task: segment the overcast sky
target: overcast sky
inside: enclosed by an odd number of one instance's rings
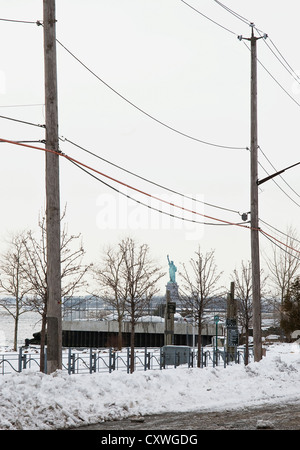
[[[144,114],[120,97],[79,63],[61,45],[57,47],[59,104],[59,134],[105,159],[154,182],[206,203],[196,203],[141,180],[86,153],[62,139],[60,148],[63,152],[126,184],[188,209],[197,210],[199,215],[189,214],[102,177],[110,185],[154,208],[182,217],[216,224],[208,225],[190,223],[161,214],[127,199],[80,170],[68,161],[60,159],[61,206],[67,205],[67,220],[70,233],[82,233],[87,262],[96,262],[104,245],[113,245],[126,236],[134,237],[140,243],[149,243],[152,256],[167,270],[167,253],[180,269],[180,263],[187,262],[199,245],[204,252],[215,249],[216,262],[220,271],[224,271],[223,283],[229,287],[231,271],[240,266],[241,261],[250,259],[250,230],[221,224],[216,220],[204,218],[200,214],[234,223],[241,222],[240,214],[250,211],[250,153],[246,149],[250,144],[250,53],[244,42],[237,39],[238,34],[249,38],[251,31],[249,25],[228,12],[213,0],[186,0],[189,4],[228,30],[210,21],[179,0],[57,0],[57,39],[109,86],[149,115]],[[269,72],[258,65],[258,92],[259,144],[263,152],[259,154],[259,179],[275,171],[284,168],[299,161],[300,85],[284,68],[274,54],[281,58],[274,45],[300,77],[299,26],[300,1],[276,2],[272,0],[223,0],[227,6],[256,25],[258,29],[268,34],[268,40],[258,40],[258,58]],[[43,28],[34,24],[13,23],[0,20],[1,53],[0,66],[0,115],[40,124],[45,122],[44,103]],[[39,213],[45,208],[45,156],[43,152],[1,143],[0,181],[1,191],[0,251],[4,251],[8,233],[30,228],[36,230]],[[259,216],[263,221],[286,233],[288,226],[298,227],[300,198],[299,166],[284,173],[284,181],[276,177],[280,189],[272,180],[262,185],[259,194]],[[0,0],[1,18],[31,21],[42,20],[42,0]],[[0,118],[0,138],[12,140],[44,140],[44,129]],[[261,235],[260,242],[263,266],[265,254],[271,254],[270,242]],[[283,236],[261,223],[263,229],[282,240]],[[208,142],[229,148],[221,148],[201,143],[196,139]],[[174,129],[195,139],[191,139],[164,126],[159,121]],[[163,291],[168,279],[167,274],[161,285]],[[232,211],[210,207],[209,203]]]

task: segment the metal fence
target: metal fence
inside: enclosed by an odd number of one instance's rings
[[[111,373],[116,370],[122,370],[130,373],[130,347],[121,351],[116,351],[112,348],[106,349],[79,349],[69,348],[63,350],[62,357],[62,370],[70,374],[105,372]],[[134,370],[148,370],[184,367],[197,367],[197,352],[193,352],[192,348],[189,349],[189,355],[188,360],[184,365],[180,360],[180,353],[176,354],[172,365],[166,363],[165,355],[163,348],[157,349],[136,349],[134,355]],[[0,374],[4,375],[9,373],[20,372],[27,369],[40,370],[40,356],[38,348],[27,348],[21,347],[18,352],[4,353],[0,355]],[[220,366],[225,367],[228,365],[245,363],[245,349],[236,349],[235,354],[230,354],[223,350],[207,349],[203,348],[201,352],[200,364],[200,368]],[[47,350],[45,347],[45,373],[47,370]],[[253,352],[250,350],[249,359],[249,363],[253,356]]]

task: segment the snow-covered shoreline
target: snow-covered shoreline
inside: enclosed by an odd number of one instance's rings
[[[129,374],[122,372],[69,375],[60,371],[51,375],[46,375],[36,371],[26,370],[21,373],[0,376],[0,430],[11,429],[42,430],[67,428],[114,419],[120,419],[135,415],[153,414],[177,411],[208,411],[232,409],[291,401],[300,402],[299,386],[300,378],[300,353],[298,344],[274,344],[268,348],[267,355],[260,363],[252,363],[247,366],[242,365],[197,369],[182,368],[162,370],[154,370]]]

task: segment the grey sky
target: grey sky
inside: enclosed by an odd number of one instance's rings
[[[245,148],[250,145],[250,52],[236,35],[250,36],[249,26],[228,13],[213,0],[192,0],[188,3],[235,34],[229,32],[209,21],[179,0],[57,0],[57,38],[99,77],[137,106],[167,125],[198,139],[222,145]],[[60,135],[121,166],[159,184],[209,203],[243,213],[250,210],[250,153],[246,150],[226,149],[205,145],[173,132],[131,106],[104,85],[58,45],[59,131]],[[250,230],[233,226],[192,224],[161,215],[126,199],[81,171],[66,160],[61,160],[61,205],[67,204],[67,219],[71,233],[82,232],[88,261],[95,261],[102,247],[129,235],[149,244],[154,258],[167,269],[167,253],[177,266],[191,258],[199,243],[205,250],[215,249],[218,267],[225,272],[224,283],[230,285],[228,275],[245,259],[250,259]],[[44,124],[43,29],[33,24],[23,24],[0,21],[1,56],[0,71],[0,114],[39,124]],[[0,235],[3,239],[7,232],[36,227],[39,212],[45,207],[44,152],[1,144],[0,182],[2,193]],[[270,0],[223,0],[228,6],[269,35],[269,40],[258,42],[258,58],[293,98],[300,103],[300,86],[284,69],[267,45],[273,42],[296,72],[300,75],[298,23],[300,8],[298,0],[290,0],[284,4]],[[300,108],[259,64],[258,81],[259,146],[277,170],[299,161],[299,126]],[[125,173],[62,141],[60,150],[100,171],[150,194],[208,216],[232,222],[242,222],[239,214],[193,203]],[[300,198],[282,180],[277,178],[283,192],[271,181],[261,186],[259,197],[259,214],[261,219],[284,232],[288,225],[298,226]],[[42,20],[42,1],[1,0],[1,18],[35,21]],[[44,129],[0,119],[0,138],[14,140],[44,140]],[[183,212],[106,180],[112,186],[153,207],[181,216]],[[284,174],[285,179],[299,195],[299,166]],[[259,178],[275,172],[261,152]],[[270,243],[261,236],[261,252],[270,252]],[[198,215],[195,220],[214,222]],[[23,107],[7,107],[12,105],[36,105]],[[1,242],[0,251],[6,247]]]

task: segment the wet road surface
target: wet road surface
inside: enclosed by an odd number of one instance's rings
[[[283,430],[300,430],[300,402],[298,403],[290,403],[271,405],[266,405],[254,408],[245,408],[238,410],[229,410],[214,412],[179,412],[129,418],[117,421],[109,421],[77,428],[77,430],[181,430]]]

